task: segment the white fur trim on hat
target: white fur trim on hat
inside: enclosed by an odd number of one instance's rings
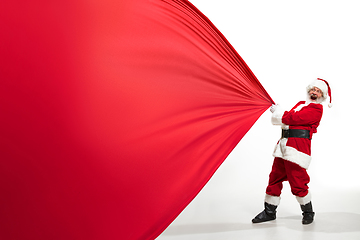
[[[329,83],[325,80],[320,78],[316,78],[318,79],[314,81],[309,85],[307,87],[307,93],[314,87],[315,87],[319,88],[322,92],[323,93],[323,97],[317,99],[316,101],[317,103],[321,103],[329,97],[330,98],[328,106],[330,109],[332,106],[332,98],[331,89]],[[310,99],[310,97],[308,94],[308,98]]]
[[[318,88],[322,91],[323,97],[323,98],[321,102],[325,100],[328,96],[328,87],[326,83],[324,81],[316,79],[312,83],[308,85],[306,89],[308,93],[312,88],[316,87]]]

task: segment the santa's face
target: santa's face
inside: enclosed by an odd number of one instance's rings
[[[309,94],[310,100],[314,102],[315,102],[320,98],[324,95],[323,94],[322,91],[318,88],[316,87],[312,87],[314,88],[310,89]]]

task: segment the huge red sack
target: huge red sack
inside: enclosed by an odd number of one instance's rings
[[[165,0],[33,1],[3,1],[0,11],[0,194],[0,239],[68,239],[154,239],[165,229],[199,192],[232,150],[260,116],[273,102],[249,68],[224,37],[205,16],[187,1]]]

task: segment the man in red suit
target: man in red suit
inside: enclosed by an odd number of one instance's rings
[[[307,170],[311,160],[311,140],[314,133],[316,133],[322,116],[323,110],[322,102],[324,102],[329,94],[331,103],[331,92],[328,83],[324,80],[318,78],[307,87],[307,101],[301,101],[294,106],[290,111],[284,111],[277,105],[271,106],[272,118],[272,124],[277,125],[281,125],[282,131],[282,136],[275,148],[273,155],[275,157],[270,175],[265,197],[265,209],[252,220],[253,223],[257,223],[269,221],[276,219],[276,209],[279,204],[283,181],[288,181],[290,185],[292,194],[296,196],[303,212],[302,224],[309,224],[313,222],[315,213],[313,212],[310,193],[308,189],[308,184],[310,180]]]

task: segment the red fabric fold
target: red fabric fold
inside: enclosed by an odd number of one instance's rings
[[[1,45],[0,92],[1,131],[0,138],[1,159],[0,164],[0,239],[154,239],[166,228],[198,193],[237,144],[261,115],[273,102],[250,69],[225,38],[201,12],[186,0],[86,1],[13,1],[6,2],[0,10]]]

